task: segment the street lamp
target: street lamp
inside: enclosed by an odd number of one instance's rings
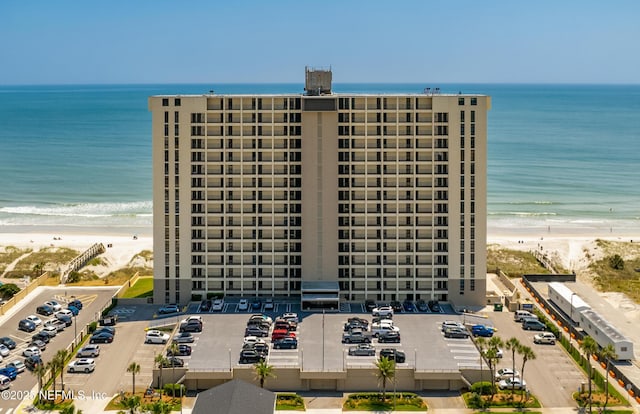
[[[77,322],[76,315],[73,315],[74,323],[73,322],[74,328],[74,342],[73,340],[74,345],[74,349],[76,348],[77,344]]]

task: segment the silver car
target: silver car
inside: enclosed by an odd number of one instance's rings
[[[85,357],[89,357],[94,358],[100,355],[100,346],[96,344],[92,344],[84,347],[80,349],[77,353],[77,357],[80,358]]]

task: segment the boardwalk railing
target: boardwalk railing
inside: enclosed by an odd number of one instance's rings
[[[61,278],[60,283],[65,284],[70,274],[85,266],[87,262],[106,251],[105,246],[101,243],[95,243],[85,251],[81,254],[69,262],[66,270],[61,274]]]

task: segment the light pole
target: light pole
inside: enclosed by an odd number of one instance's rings
[[[76,315],[73,315],[74,321],[73,326],[74,324],[74,342],[73,340],[74,345],[74,349],[76,348],[77,344],[77,322]]]

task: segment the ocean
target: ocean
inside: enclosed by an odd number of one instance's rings
[[[488,233],[551,233],[559,231],[601,235],[634,233],[640,228],[640,85],[613,85],[351,84],[337,84],[333,88],[335,92],[390,93],[402,92],[419,93],[426,87],[440,87],[442,93],[478,93],[492,96],[492,108],[489,113],[488,172]],[[0,231],[7,232],[47,229],[66,231],[89,228],[127,233],[151,233],[152,211],[150,114],[147,108],[147,96],[159,94],[241,93],[301,93],[303,84],[214,84],[210,85],[122,85],[0,86]]]

